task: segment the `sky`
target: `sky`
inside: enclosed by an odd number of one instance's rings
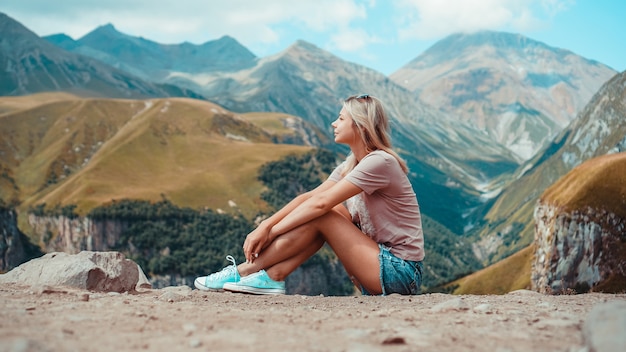
[[[259,57],[273,55],[286,49],[297,40],[304,40],[341,58],[376,70],[386,75],[391,74],[421,54],[436,42],[453,33],[489,30],[518,33],[551,46],[569,50],[588,59],[596,60],[620,72],[626,70],[626,0],[344,0],[316,0],[312,1],[284,0],[174,0],[0,0],[0,10],[40,36],[62,33],[78,39],[101,25],[112,24],[120,32],[165,44],[176,44],[187,42],[199,44],[218,39],[225,35],[231,36]]]

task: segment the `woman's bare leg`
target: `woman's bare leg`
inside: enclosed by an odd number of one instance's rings
[[[314,228],[306,224],[288,233],[278,237],[267,247],[260,253],[258,258],[252,263],[243,263],[238,266],[238,270],[241,275],[245,276],[263,269],[267,271],[269,276],[274,280],[281,281],[309,258],[315,254],[323,245],[325,241]],[[342,205],[336,205],[333,210],[350,221],[350,212]],[[280,239],[280,242],[273,243]]]
[[[374,241],[364,234],[348,219],[343,211],[336,209],[289,232],[278,237],[267,247],[260,254],[253,263],[242,263],[237,267],[241,275],[245,276],[265,268],[270,277],[275,280],[282,280],[300,265],[319,250],[326,240],[339,258],[353,281],[356,279],[370,294],[378,294],[382,293],[380,281],[379,247]]]
[[[353,281],[357,281],[361,285],[371,294],[382,294],[382,289],[380,279],[380,271],[379,254],[380,250],[377,243],[362,232],[350,222],[346,222],[342,216],[335,212],[329,212],[321,217],[312,221],[322,236],[331,247],[336,254]]]
[[[304,225],[296,229],[275,239],[271,244],[262,251],[253,263],[243,263],[239,264],[238,269],[240,275],[245,276],[258,271],[264,268],[272,280],[282,281],[292,272],[296,270],[299,266],[312,256],[321,248],[324,243],[324,239],[315,233],[314,229],[308,226]]]

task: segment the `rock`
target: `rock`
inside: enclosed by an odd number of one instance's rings
[[[584,322],[583,329],[583,337],[586,345],[589,351],[599,352],[610,351],[626,351],[626,321],[626,301],[611,301],[613,302],[601,303],[594,306]]]
[[[191,293],[192,289],[188,286],[177,286],[175,287],[167,287],[160,290],[162,293],[158,298],[159,300],[167,302],[177,302],[182,301],[188,298]]]
[[[532,266],[531,283],[534,290],[549,294],[600,292],[620,292],[625,288],[626,272],[621,252],[623,247],[623,232],[626,221],[606,211],[589,208],[569,212],[563,211],[557,206],[539,203],[535,210],[535,220],[536,224],[535,237],[536,250]]]
[[[493,308],[490,304],[486,303],[482,303],[484,304],[480,304],[474,307],[473,310],[476,313],[480,313],[489,314],[493,313]]]
[[[470,309],[470,307],[463,299],[459,298],[455,298],[435,305],[430,309],[434,312],[440,312],[461,311],[466,311]]]
[[[538,292],[530,290],[523,289],[519,289],[519,290],[512,291],[506,294],[508,295],[515,296],[513,295],[520,296],[540,296],[542,295]]]
[[[152,285],[139,265],[137,265],[139,276],[138,281],[136,287],[137,290],[142,289],[152,289]]]
[[[125,258],[124,254],[117,252],[99,252],[84,251],[73,255],[61,252],[53,252],[27,262],[0,276],[0,283],[14,283],[35,286],[64,286],[102,292],[126,292],[135,290],[143,273],[137,264],[131,260]]]

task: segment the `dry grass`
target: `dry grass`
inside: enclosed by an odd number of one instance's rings
[[[27,96],[3,97],[0,100],[0,115],[6,113],[33,108],[34,107],[40,105],[57,101],[64,101],[81,98],[66,92],[47,92],[45,93],[39,93]]]
[[[189,99],[122,100],[106,99],[67,99],[37,105],[37,97],[32,96],[32,105],[24,104],[27,108],[1,116],[1,131],[0,148],[4,156],[0,161],[10,169],[19,187],[22,207],[41,203],[66,205],[77,204],[79,213],[85,213],[94,207],[120,198],[158,200],[164,195],[179,206],[219,209],[241,212],[250,217],[266,206],[259,198],[264,186],[256,179],[259,166],[289,154],[307,152],[310,147],[271,144],[267,126],[260,127],[209,102]],[[264,114],[262,125],[270,125],[284,116]],[[59,182],[47,187],[47,182],[55,175]],[[235,202],[239,209],[230,209],[229,201]]]
[[[531,285],[530,281],[531,267],[534,251],[534,245],[530,245],[510,256],[494,264],[460,279],[450,283],[446,287],[456,287],[453,294],[504,294],[515,290],[524,289],[529,289]]]
[[[590,207],[594,209],[602,209],[615,214],[626,220],[626,152],[597,157],[589,160],[578,166],[564,176],[547,189],[542,196],[542,201],[561,207],[565,212]]]
[[[252,112],[254,113],[248,113],[242,114],[243,118],[259,126],[272,133],[278,135],[282,135],[291,134],[294,132],[285,126],[285,120],[294,119],[300,119],[292,115],[284,114],[271,113],[259,112]]]

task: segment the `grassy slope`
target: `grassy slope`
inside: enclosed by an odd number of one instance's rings
[[[603,209],[626,220],[626,153],[617,153],[591,159],[576,167],[544,191],[541,197],[541,201],[560,206],[566,212],[589,207],[597,209]],[[518,252],[479,271],[451,283],[445,286],[454,289],[453,294],[502,294],[517,289],[530,288],[531,263],[535,247],[531,244]],[[626,245],[620,251],[626,258]]]
[[[271,144],[271,133],[211,103],[188,99],[157,99],[148,101],[99,99],[68,99],[31,106],[0,116],[0,148],[4,156],[0,161],[9,169],[18,186],[23,208],[44,202],[49,205],[77,204],[79,213],[84,213],[96,206],[114,199],[131,198],[158,200],[162,194],[179,206],[219,208],[229,211],[229,201],[234,201],[245,216],[252,216],[265,206],[258,198],[264,187],[256,178],[258,167],[269,161],[278,159],[290,153],[306,152],[310,147]],[[46,187],[47,182],[55,176],[58,182]],[[4,198],[10,191],[5,188],[1,190]],[[9,104],[2,97],[0,106]]]
[[[603,209],[609,212],[613,213],[626,220],[626,152],[593,158],[576,167],[546,190],[541,198],[542,201],[562,207],[563,211],[569,212],[578,209],[589,207],[596,209]]]
[[[452,294],[503,294],[520,289],[530,289],[531,262],[534,251],[534,246],[530,245],[510,256],[481,270],[453,282],[449,283],[446,287],[453,288]]]
[[[8,96],[0,98],[0,115],[10,112],[32,108],[42,104],[62,100],[80,99],[76,96],[65,92],[48,92],[46,93],[40,93],[27,96]]]
[[[282,120],[284,119],[293,118],[291,115],[278,113],[256,112],[249,113],[241,114],[245,119],[277,135],[282,135],[291,134],[294,132],[292,130],[286,127]]]

